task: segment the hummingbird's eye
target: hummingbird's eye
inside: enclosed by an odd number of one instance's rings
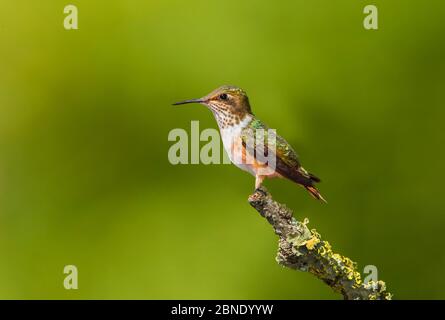
[[[222,94],[218,97],[222,100],[227,100],[228,99],[228,95],[224,93]]]

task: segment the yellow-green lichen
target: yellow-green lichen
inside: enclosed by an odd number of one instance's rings
[[[386,292],[386,283],[383,281],[380,280],[376,281],[370,281],[367,283],[363,283],[363,288],[372,292],[368,297],[371,300],[381,299],[390,300],[392,299],[392,294],[388,292]]]
[[[314,236],[311,239],[307,240],[305,244],[307,249],[309,250],[313,250],[316,245],[320,242],[320,239],[318,237]]]
[[[308,222],[307,218],[303,223],[301,222],[296,222],[295,225],[296,229],[296,233],[291,235],[287,235],[287,241],[293,245],[295,247],[299,247],[305,245],[307,241],[311,239],[313,234],[311,232],[307,227],[306,225]]]
[[[308,271],[327,283],[336,291],[340,292],[345,295],[349,295],[348,287],[351,289],[357,289],[359,293],[364,289],[370,292],[367,298],[371,300],[380,299],[385,299],[389,300],[392,298],[391,294],[386,292],[386,287],[384,281],[372,282],[363,285],[360,273],[357,270],[357,264],[349,258],[337,253],[334,253],[329,242],[321,240],[321,237],[315,229],[309,230],[307,225],[310,220],[306,219],[302,222],[295,221],[294,224],[297,232],[286,239],[292,246],[292,251],[296,256],[309,255],[310,259],[315,259],[317,262],[309,266],[303,271]],[[363,299],[363,297],[358,297],[358,299]]]

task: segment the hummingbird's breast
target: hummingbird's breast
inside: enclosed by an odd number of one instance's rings
[[[238,123],[234,124],[236,123],[226,126],[219,126],[222,140],[226,151],[229,151],[232,147],[233,143],[241,137],[242,130],[245,129],[252,120],[252,116],[246,116],[245,118]]]
[[[237,124],[229,125],[231,126],[220,127],[221,136],[225,150],[231,162],[239,168],[250,173],[255,176],[279,177],[280,176],[275,170],[275,166],[269,166],[269,159],[258,159],[252,152],[252,150],[248,151],[248,150],[249,138],[255,139],[251,136],[254,129],[250,128],[251,123],[254,119],[252,115],[247,115]],[[255,147],[255,145],[250,147]]]
[[[245,159],[245,149],[242,144],[241,138],[243,130],[246,128],[253,119],[252,115],[246,115],[239,123],[230,125],[225,127],[220,126],[220,130],[221,136],[225,150],[231,162],[241,169],[249,172],[255,176],[255,171],[253,167],[245,162],[247,161],[239,161]]]

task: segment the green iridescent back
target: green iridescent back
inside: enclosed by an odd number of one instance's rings
[[[255,133],[258,130],[262,129],[264,133],[264,142],[265,146],[268,146],[268,149],[273,149],[271,143],[274,143],[276,156],[287,165],[291,167],[299,168],[300,165],[297,153],[295,151],[285,139],[278,135],[276,135],[276,139],[271,139],[271,141],[268,141],[268,133],[269,127],[259,120],[254,118],[247,126],[243,129],[241,134],[243,142],[246,142],[253,138],[252,135],[256,136]],[[254,147],[257,148],[257,146]]]

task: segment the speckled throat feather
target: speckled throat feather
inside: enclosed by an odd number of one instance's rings
[[[230,111],[225,108],[218,105],[219,104],[210,103],[209,106],[214,115],[220,129],[224,129],[231,126],[239,124],[245,117],[248,113],[234,113]]]

